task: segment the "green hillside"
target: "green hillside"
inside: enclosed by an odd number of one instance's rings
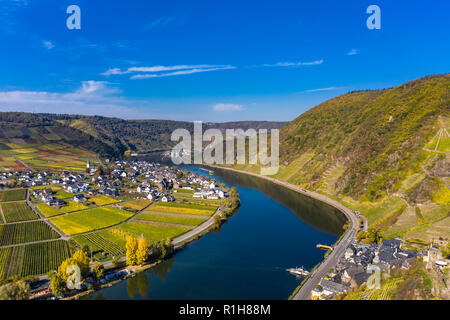
[[[175,145],[170,139],[172,132],[179,128],[184,128],[193,134],[193,123],[189,122],[162,120],[126,120],[114,118],[99,117],[72,115],[47,115],[52,118],[100,139],[112,147],[117,147],[123,150],[129,149],[134,151],[147,152],[166,150]],[[207,123],[203,124],[203,129],[206,130],[210,128],[227,129],[241,128],[246,131],[249,127],[257,129],[261,127],[269,129],[276,128],[280,128],[286,123],[282,122],[252,121],[243,121],[241,122],[215,123]]]
[[[84,170],[87,160],[95,163],[97,155],[104,158],[121,158],[126,150],[145,152],[161,151],[170,149],[175,143],[170,140],[171,134],[175,129],[184,128],[193,133],[193,123],[167,120],[126,120],[96,116],[38,114],[11,112],[4,113],[0,112],[0,169],[23,169],[27,167],[37,169],[45,168],[59,170],[65,169]],[[209,128],[230,129],[241,128],[245,130],[249,128],[281,128],[285,122],[244,121],[242,122],[218,123],[207,123],[202,126],[205,131]]]
[[[408,238],[430,241],[434,237],[450,238],[450,227],[449,160],[448,139],[450,107],[450,74],[421,78],[391,89],[353,92],[336,97],[313,108],[286,125],[280,132],[281,169],[275,178],[329,195],[340,200],[352,208],[357,209],[367,216],[371,225],[382,230],[386,236],[404,235]],[[255,171],[259,168],[246,165],[238,168]]]

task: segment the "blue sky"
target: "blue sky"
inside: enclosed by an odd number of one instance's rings
[[[446,0],[430,1],[407,0],[289,1],[152,1],[130,0],[126,1],[74,0],[0,0],[0,111],[17,111],[94,114],[132,119],[160,119],[216,121],[253,120],[291,120],[310,108],[328,99],[352,90],[387,88],[430,74],[450,72],[450,2]],[[381,7],[381,30],[368,30],[366,8],[373,3]],[[66,8],[74,3],[81,8],[81,30],[68,30]]]

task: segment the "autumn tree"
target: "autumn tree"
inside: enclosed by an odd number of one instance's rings
[[[105,272],[103,264],[97,263],[96,265],[95,263],[94,269],[94,273],[97,279],[101,279],[104,275],[104,270]]]
[[[138,243],[137,239],[131,236],[127,236],[126,247],[126,257],[127,265],[131,266],[137,264],[137,257]]]
[[[80,270],[80,274],[83,279],[88,276],[90,272],[90,261],[89,257],[86,252],[82,251],[83,250],[78,250],[69,258],[63,261],[58,270],[57,275],[62,281],[66,282],[69,277],[72,273],[69,269],[70,266],[78,266]]]
[[[66,287],[64,280],[57,274],[53,274],[50,278],[50,287],[52,292],[55,297],[61,296],[61,294],[65,291]]]
[[[30,294],[30,288],[28,283],[22,280],[23,281],[11,282],[6,284],[0,287],[0,300],[26,300],[29,298]]]
[[[149,254],[149,245],[147,239],[145,239],[142,235],[138,240],[138,245],[136,255],[136,260],[138,265],[142,265],[143,264],[147,261]]]

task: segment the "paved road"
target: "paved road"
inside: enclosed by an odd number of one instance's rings
[[[214,218],[215,216],[220,215],[224,208],[225,207],[221,206],[217,210],[210,218],[194,229],[172,240],[172,244],[175,246],[179,245],[186,241],[191,239],[200,234],[208,229],[215,223]]]
[[[325,276],[331,268],[335,266],[338,261],[344,254],[347,247],[356,240],[357,229],[359,229],[359,218],[348,208],[337,201],[326,196],[312,191],[309,191],[289,183],[272,178],[268,176],[263,176],[258,174],[225,167],[211,166],[213,167],[250,175],[267,180],[295,191],[328,204],[334,207],[345,214],[350,222],[349,228],[339,243],[335,245],[333,251],[328,256],[310,276],[308,280],[304,283],[297,294],[293,298],[293,300],[306,300],[310,299],[311,291],[321,278]],[[364,230],[367,230],[367,221],[365,217],[361,217],[364,222]]]

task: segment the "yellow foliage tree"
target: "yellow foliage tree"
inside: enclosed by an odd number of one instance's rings
[[[126,257],[127,265],[131,266],[137,264],[137,255],[138,243],[137,239],[131,236],[127,236],[126,247]]]
[[[57,276],[65,282],[66,282],[70,275],[72,275],[68,273],[68,268],[71,266],[78,266],[80,270],[81,276],[83,278],[88,276],[90,271],[90,261],[89,257],[86,252],[82,251],[83,250],[78,250],[69,258],[65,260],[61,264],[58,269]]]
[[[149,255],[149,245],[147,239],[145,239],[142,235],[138,240],[138,245],[136,255],[137,264],[140,265],[144,264],[147,260]]]

